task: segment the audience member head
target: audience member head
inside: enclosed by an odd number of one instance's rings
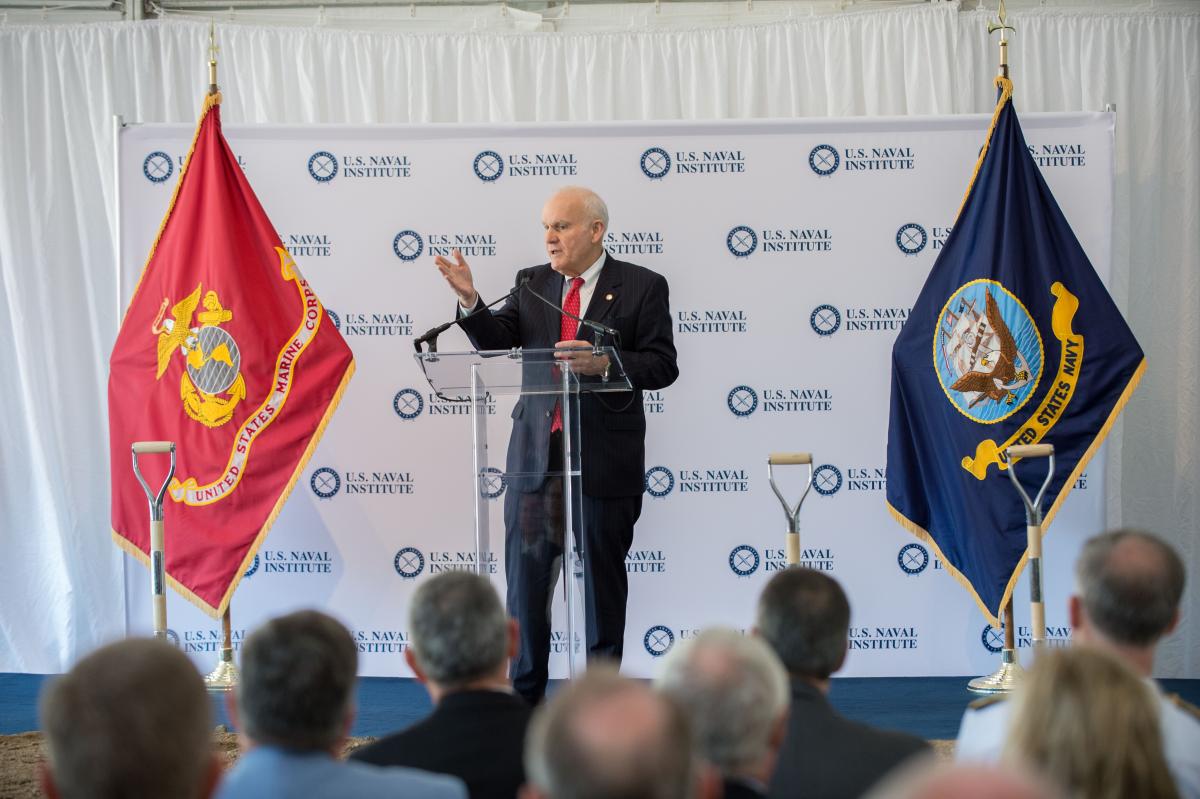
[[[767,584],[759,600],[755,630],[771,647],[792,676],[820,683],[825,681],[843,665],[847,651],[850,609],[846,595],[836,580],[821,572],[805,568],[795,568],[777,572]]]
[[[419,678],[428,685],[435,701],[445,692],[489,685],[506,685],[507,659],[514,654],[517,641],[515,623],[508,619],[495,590],[487,578],[468,572],[454,571],[441,574],[427,581],[415,592],[410,609],[411,646],[406,652],[406,660]]]
[[[534,713],[526,740],[525,767],[529,780],[521,796],[548,799],[682,799],[691,795],[693,779],[692,739],[685,715],[675,702],[652,691],[646,684],[622,678],[610,666],[593,666],[579,679],[564,686]]]
[[[776,656],[761,639],[724,628],[710,628],[668,653],[656,686],[686,709],[691,722],[698,753],[726,777],[750,777],[765,783],[769,781],[786,729],[786,719],[790,698],[786,672]]]
[[[312,610],[297,612],[270,620],[255,631],[245,640],[242,650],[241,679],[230,708],[248,745],[274,745],[296,750],[335,752],[347,734],[353,718],[357,659],[356,647],[347,629],[330,616]]]
[[[1034,768],[1072,796],[1094,799],[1119,799],[1136,796],[1140,799],[1172,799],[1178,795],[1164,757],[1157,702],[1152,687],[1116,656],[1094,647],[1079,646],[1042,652],[1017,687],[1013,698],[1012,721],[1004,752],[1005,760]]]
[[[983,765],[939,764],[932,758],[921,758],[918,762],[900,769],[867,794],[863,799],[1063,799],[1063,795],[1039,779],[1022,771],[1020,767]]]
[[[99,799],[136,796],[208,797],[221,773],[213,746],[211,708],[202,678],[188,658],[172,645],[150,639],[128,639],[103,647],[81,660],[66,674],[48,684],[41,697],[40,716],[49,760],[41,773],[42,789],[48,797]]]
[[[1076,640],[1100,645],[1116,650],[1141,672],[1148,675],[1152,667],[1153,650],[1158,641],[1173,630],[1179,618],[1179,605],[1185,584],[1185,571],[1182,561],[1171,546],[1150,533],[1125,529],[1102,534],[1085,542],[1076,564],[1076,594],[1070,600],[1070,614]]]

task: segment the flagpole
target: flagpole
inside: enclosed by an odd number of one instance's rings
[[[968,689],[977,693],[992,694],[1009,693],[1023,674],[1023,670],[1016,656],[1015,629],[1011,596],[1002,611],[1004,635],[1004,644],[1001,653],[1002,663],[995,673],[970,680],[968,684]]]
[[[204,679],[206,688],[211,691],[230,691],[239,683],[239,674],[233,658],[231,614],[231,600],[222,616],[222,645],[217,665]],[[215,36],[215,20],[210,19],[208,74],[209,78],[208,94],[210,98],[219,94],[217,79],[217,55],[218,49]]]
[[[216,44],[215,35],[215,20],[210,19],[209,50],[209,54],[210,58],[208,63],[209,75],[209,82],[208,95],[216,95],[219,91],[217,81],[217,62],[216,55],[219,48]]]
[[[970,690],[982,693],[1006,693],[1012,690],[1023,671],[1016,656],[1015,629],[1012,600],[1011,596],[1003,609],[1004,646],[1001,653],[1002,657],[1001,667],[993,674],[971,680],[967,685]],[[1007,31],[1016,29],[1007,24],[1007,16],[1005,0],[998,0],[998,22],[988,22],[987,28],[989,35],[999,30],[999,60],[998,77],[1007,81],[1010,77],[1008,58],[1008,46]],[[1038,543],[1040,555],[1040,525],[1039,527]],[[1040,600],[1040,581],[1037,589]]]
[[[222,617],[223,642],[217,666],[204,678],[206,688],[211,691],[229,691],[236,687],[239,681],[239,673],[234,661],[231,628],[231,615],[229,605]]]
[[[1015,32],[1015,28],[1007,25],[1007,14],[1004,0],[999,0],[998,13],[998,22],[989,22],[987,27],[989,35],[999,30],[1000,34],[999,46],[1000,50],[1000,60],[998,76],[1007,80],[1009,76],[1007,31],[1011,30]]]

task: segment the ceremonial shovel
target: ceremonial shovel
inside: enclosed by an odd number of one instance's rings
[[[146,495],[150,506],[150,567],[154,633],[156,639],[167,640],[165,581],[163,499],[175,470],[176,460],[175,443],[166,441],[143,441],[133,443],[131,448],[134,472]],[[138,464],[138,454],[155,454],[170,453],[170,467],[157,494],[153,493],[143,476]]]
[[[1054,448],[1052,444],[1037,444],[1035,445],[1009,446],[1006,451],[1009,460],[1008,473],[1024,504],[1026,511],[1028,564],[1030,568],[1030,591],[1032,640],[1035,652],[1044,647],[1046,635],[1044,601],[1042,593],[1042,522],[1041,503],[1054,473]],[[1035,499],[1031,501],[1015,474],[1015,459],[1043,458],[1049,458],[1047,475]]]
[[[771,453],[768,457],[768,478],[773,490],[783,507],[788,523],[788,529],[786,539],[786,553],[789,566],[797,566],[800,561],[799,516],[801,505],[811,489],[813,472],[811,453]],[[808,465],[808,473],[804,492],[793,509],[788,503],[774,480],[773,469],[775,465]]]

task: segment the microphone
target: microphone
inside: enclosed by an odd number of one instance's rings
[[[494,306],[511,298],[527,285],[530,279],[529,275],[523,275],[511,291],[496,300],[461,316],[455,318],[433,328],[414,340],[414,347],[417,352],[421,353],[421,345],[428,343],[430,353],[437,353],[437,337],[451,327]]]
[[[528,279],[522,283],[528,293],[553,309],[600,334],[612,338],[619,346],[619,333],[615,329],[594,321],[582,318],[567,311],[558,304],[544,297],[526,285]],[[595,348],[602,346],[601,340],[594,343]]]

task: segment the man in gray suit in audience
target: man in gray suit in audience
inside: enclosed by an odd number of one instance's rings
[[[1181,559],[1170,545],[1148,532],[1125,529],[1101,534],[1086,541],[1076,562],[1076,592],[1069,600],[1068,611],[1072,629],[1072,643],[1100,648],[1115,655],[1150,682],[1157,646],[1178,624],[1186,573]],[[1179,698],[1163,694],[1155,684],[1154,691],[1159,700],[1164,754],[1182,798],[1200,799],[1200,711]],[[1011,705],[1001,696],[974,701],[964,715],[955,748],[958,760],[998,761],[1007,736]]]
[[[794,799],[837,799],[860,796],[900,763],[930,750],[926,741],[903,733],[879,730],[845,718],[835,710],[827,698],[831,676],[843,666],[849,645],[850,606],[843,590],[834,578],[812,569],[796,568],[776,573],[766,586],[759,601],[755,630],[780,657],[790,676],[791,704],[787,733],[770,787],[770,797]]]

